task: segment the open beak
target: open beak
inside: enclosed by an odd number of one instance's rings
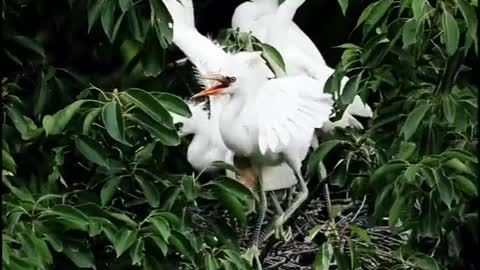
[[[202,77],[202,79],[218,81],[216,82],[220,83],[212,87],[206,89],[192,96],[191,99],[218,94],[220,94],[227,86],[225,79],[223,76],[219,76],[211,75],[213,76],[208,76]]]

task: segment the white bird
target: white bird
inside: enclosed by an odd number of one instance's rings
[[[323,88],[326,81],[333,73],[334,69],[328,67],[320,52],[308,36],[293,22],[293,18],[297,9],[303,4],[305,0],[288,0],[279,5],[277,0],[252,0],[240,4],[235,10],[232,19],[232,28],[237,28],[243,32],[250,32],[261,41],[273,45],[281,54],[286,64],[286,74],[291,75],[306,74],[319,81],[319,85]],[[348,105],[341,119],[328,126],[330,127],[328,131],[333,131],[334,126],[342,128],[349,127],[364,129],[361,124],[353,115],[364,117],[372,117],[372,110],[368,105],[363,103],[358,94],[354,99],[352,103]],[[348,79],[344,77],[341,82],[340,96]]]
[[[268,79],[274,76],[262,58],[259,52],[242,52],[235,54],[228,54],[185,22],[185,6],[191,6],[191,0],[181,0],[182,4],[173,0],[164,0],[174,20],[174,28],[173,41],[189,58],[197,68],[201,75],[206,75],[217,80],[218,84],[199,93],[195,97],[223,94],[229,95],[229,99],[222,112],[220,119],[220,128],[221,136],[226,146],[234,152],[236,156],[248,158],[259,176],[262,167],[277,165],[285,162],[293,171],[300,184],[301,192],[294,202],[277,220],[280,226],[306,198],[309,193],[300,171],[301,163],[307,153],[315,128],[320,128],[328,121],[332,108],[333,102],[331,95],[322,93],[318,89],[317,81],[305,75],[290,76],[276,79]],[[264,184],[260,178],[260,185]]]
[[[227,100],[228,96],[223,96],[219,97],[212,97],[209,99],[210,103],[210,113],[208,110],[207,101],[198,103],[186,102],[192,112],[192,116],[188,118],[172,113],[174,123],[178,126],[178,134],[182,137],[189,135],[194,135],[187,149],[187,160],[196,171],[215,171],[218,169],[212,166],[213,162],[220,161],[233,165],[233,152],[225,146],[221,137],[219,126],[219,119],[223,106]],[[286,163],[274,166],[269,166],[262,168],[262,179],[265,179],[264,191],[281,189],[289,187],[296,183],[295,177]],[[251,188],[256,188],[256,182],[251,172],[247,167],[240,170],[240,177],[244,184]],[[232,178],[236,178],[235,174],[227,170],[226,175]]]

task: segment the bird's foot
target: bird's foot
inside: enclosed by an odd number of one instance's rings
[[[292,230],[290,226],[288,226],[286,230],[283,227],[283,225],[279,225],[281,226],[275,227],[275,238],[283,240],[284,242],[288,242],[292,237],[293,235]]]
[[[247,260],[250,265],[255,266],[255,269],[260,270],[262,269],[262,266],[260,260],[260,253],[259,249],[257,245],[253,245],[245,251],[243,255],[242,253],[242,257]]]

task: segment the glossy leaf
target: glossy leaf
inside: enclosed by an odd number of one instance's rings
[[[140,175],[135,175],[135,178],[140,185],[144,195],[148,202],[152,207],[158,207],[160,202],[160,198],[158,190],[152,182],[148,180],[143,179]]]
[[[349,1],[350,0],[337,0],[341,8],[343,15],[346,16],[346,12],[348,7]]]
[[[262,54],[266,59],[270,66],[273,70],[272,70],[276,75],[277,77],[282,76],[285,74],[286,70],[286,66],[282,56],[277,50],[277,49],[268,44],[264,43],[262,45]]]
[[[93,255],[91,251],[85,248],[67,246],[64,250],[63,252],[77,267],[82,268],[86,268],[97,269],[95,264],[95,260]]]
[[[53,115],[46,115],[42,121],[43,127],[47,135],[56,135],[61,133],[65,128],[75,114],[79,109],[87,100],[78,100],[76,101]]]
[[[156,95],[155,95],[157,99],[163,107],[169,111],[185,117],[190,117],[193,115],[192,114],[189,107],[188,106],[183,100],[176,96],[168,93],[160,93]]]
[[[354,98],[358,93],[359,86],[362,75],[362,73],[359,74],[349,79],[345,85],[342,92],[340,99],[344,105],[350,104],[353,102]]]
[[[78,151],[90,161],[104,167],[108,168],[108,164],[105,150],[103,146],[95,140],[89,137],[82,135],[80,135],[75,138],[75,144]]]
[[[127,250],[132,246],[137,238],[137,232],[138,231],[134,230],[123,229],[117,233],[115,237],[115,241],[113,244],[118,258]]]
[[[162,237],[164,241],[168,243],[168,240],[171,234],[169,223],[163,218],[158,216],[157,216],[150,218],[150,222],[151,222]]]
[[[322,162],[329,152],[335,147],[340,144],[344,143],[344,141],[340,140],[330,140],[319,145],[319,146],[314,152],[311,156],[308,162],[307,170],[307,174],[312,175],[314,174],[318,166],[319,162]]]
[[[89,10],[88,13],[88,31],[89,33],[91,29],[103,10],[105,3],[110,0],[97,0]]]
[[[333,257],[333,247],[328,241],[323,243],[319,250],[318,254],[316,255],[313,269],[316,270],[329,270],[330,268],[331,261]]]
[[[103,8],[103,10],[101,16],[101,21],[104,32],[112,43],[113,40],[113,31],[114,17],[116,6],[115,2],[111,0],[108,0]]]
[[[131,0],[119,0],[119,5],[122,11],[124,12],[129,11],[127,10],[131,7],[132,3]]]
[[[110,102],[103,106],[102,113],[102,118],[106,129],[109,135],[114,139],[124,144],[129,145],[125,138],[124,121],[123,119],[121,106],[116,102]]]
[[[142,238],[138,238],[130,249],[130,253],[131,263],[133,265],[140,265],[144,257],[144,249],[145,249],[144,245],[144,241]]]
[[[402,132],[404,136],[404,139],[407,141],[415,134],[419,126],[425,115],[429,109],[430,105],[421,105],[413,110],[408,116],[402,128]]]
[[[413,44],[417,43],[417,21],[413,18],[412,18],[408,20],[403,28],[402,32],[402,36],[403,48],[406,48]]]
[[[104,185],[101,190],[100,195],[102,206],[104,206],[110,202],[114,195],[121,181],[121,177],[113,177],[108,180]]]
[[[168,112],[153,95],[141,89],[131,88],[125,92],[125,96],[140,109],[151,117],[156,121],[164,125],[170,129],[174,129],[173,120],[171,116]]]
[[[454,189],[453,184],[451,179],[449,178],[442,177],[437,183],[440,196],[441,199],[445,204],[450,209],[454,194]]]
[[[96,108],[92,110],[86,115],[86,116],[83,123],[83,134],[86,135],[89,133],[92,125],[99,113],[101,112],[102,108]]]
[[[466,177],[461,175],[455,175],[454,178],[455,179],[454,182],[456,187],[469,196],[474,197],[478,197],[478,192],[477,188],[473,182],[472,184],[472,181]]]
[[[459,30],[458,25],[454,17],[445,9],[444,10],[442,18],[442,25],[444,32],[444,37],[446,45],[446,50],[448,55],[452,55],[457,51],[459,44]]]
[[[401,213],[404,209],[404,206],[406,201],[406,197],[402,194],[398,194],[389,212],[389,218],[388,223],[389,221],[389,226],[395,226],[397,222],[397,221],[401,215]]]
[[[165,145],[171,146],[175,146],[180,143],[180,139],[176,131],[166,127],[152,119],[151,117],[146,114],[138,114],[129,116],[130,118],[138,124]]]

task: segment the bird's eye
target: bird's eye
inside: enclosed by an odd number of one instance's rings
[[[227,79],[230,83],[234,83],[236,80],[236,78],[232,76],[233,77],[228,76]]]
[[[175,123],[175,127],[177,131],[180,131],[182,129],[183,125],[183,123],[179,122],[180,123]]]

